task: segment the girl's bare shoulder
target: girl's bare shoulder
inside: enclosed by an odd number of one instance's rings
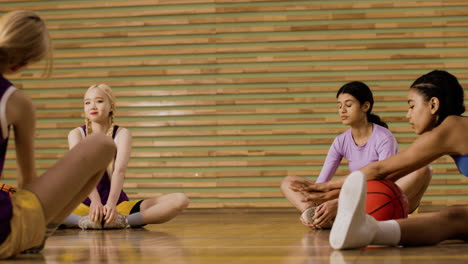
[[[130,140],[132,137],[130,130],[124,127],[119,127],[119,128],[116,135],[116,139],[117,141],[122,140]]]
[[[34,117],[35,108],[30,97],[22,91],[17,88],[9,97],[6,106],[6,110],[8,121],[12,123],[22,120],[26,117]]]
[[[434,129],[435,134],[434,136],[441,144],[447,147],[447,154],[467,153],[468,149],[468,142],[466,142],[466,134],[468,131],[468,118],[461,116],[450,115],[446,118],[438,127]]]
[[[68,137],[75,137],[79,136],[81,139],[81,130],[80,132],[81,128],[79,127],[77,127],[73,129],[68,133]]]
[[[447,117],[446,117],[442,123],[438,126],[438,130],[439,130],[441,134],[445,134],[449,133],[450,134],[457,133],[457,134],[461,132],[464,134],[466,134],[468,127],[468,119],[467,117],[451,115]]]
[[[34,107],[34,106],[31,99],[27,94],[22,91],[18,89],[16,89],[10,96],[8,99],[8,103],[20,110],[25,108],[29,108]]]

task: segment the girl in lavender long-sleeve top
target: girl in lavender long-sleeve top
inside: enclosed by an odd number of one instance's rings
[[[316,183],[320,183],[328,181],[333,177],[342,159],[345,158],[348,162],[348,167],[350,172],[357,170],[366,165],[372,162],[383,160],[397,153],[398,151],[398,145],[396,140],[392,133],[386,128],[377,124],[372,124],[372,132],[367,142],[362,145],[357,145],[353,138],[352,129],[349,129],[335,138],[334,142],[330,148],[319,176]]]
[[[399,148],[396,139],[388,129],[387,125],[376,115],[371,113],[374,102],[372,93],[368,86],[361,82],[356,81],[348,83],[341,87],[337,93],[339,115],[343,124],[352,127],[336,137],[328,153],[320,174],[317,179],[316,183],[322,183],[330,180],[335,174],[343,158],[348,161],[348,166],[350,173],[372,162],[383,160],[397,153]],[[298,176],[288,176],[282,182],[281,189],[286,198],[298,209],[303,213],[300,219],[307,226],[314,228],[330,227],[336,214],[339,189],[326,193],[306,193],[298,191],[301,185],[310,181]],[[418,205],[431,177],[431,171],[425,167],[403,178],[396,182],[407,196],[410,202],[410,209],[414,210]],[[416,186],[413,182],[420,182]]]

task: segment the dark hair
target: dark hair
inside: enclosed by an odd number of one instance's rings
[[[388,128],[388,125],[380,119],[380,117],[376,115],[371,113],[374,104],[373,95],[370,89],[367,85],[362,82],[357,81],[353,81],[346,84],[341,87],[338,91],[336,95],[337,99],[340,94],[346,93],[351,95],[359,101],[361,105],[366,102],[370,102],[370,107],[366,114],[368,121],[386,128]]]
[[[437,127],[448,115],[456,115],[458,116],[465,112],[464,99],[464,91],[455,76],[445,71],[439,70],[435,70],[420,77],[414,81],[410,88],[415,89],[422,95],[427,102],[433,97],[438,98],[440,105],[437,114],[439,117],[436,124]]]

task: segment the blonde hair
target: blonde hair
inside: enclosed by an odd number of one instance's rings
[[[109,123],[110,125],[108,130],[106,134],[107,135],[111,137],[113,136],[113,132],[115,127],[114,118],[116,106],[115,105],[116,101],[111,88],[108,85],[104,84],[96,84],[91,86],[90,86],[85,94],[85,97],[88,91],[92,89],[97,89],[103,92],[107,97],[108,98],[111,105],[111,110],[109,114]],[[88,136],[92,133],[92,129],[91,122],[88,117],[85,117],[85,124],[86,136]],[[109,176],[110,176],[114,168],[114,166],[115,160],[113,159],[109,165],[107,169]]]
[[[0,73],[5,73],[12,67],[22,66],[39,61],[47,57],[46,68],[44,72],[44,76],[50,77],[52,69],[52,44],[50,36],[44,21],[34,12],[21,10],[7,13],[0,18],[0,61],[3,62],[0,66]]]

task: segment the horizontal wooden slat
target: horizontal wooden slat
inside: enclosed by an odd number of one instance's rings
[[[337,134],[344,132],[345,128],[329,128],[325,129],[319,128],[305,128],[297,129],[293,128],[289,129],[263,129],[256,127],[248,129],[217,130],[191,130],[183,131],[185,130],[177,131],[132,131],[131,133],[134,138],[174,137],[187,136],[225,136],[260,135],[293,135],[322,134]],[[36,137],[41,139],[50,138],[67,138],[68,132],[56,133],[51,133],[47,132],[43,133],[38,132]]]
[[[242,182],[236,181],[238,182],[212,182],[208,183],[204,182],[201,183],[191,182],[163,183],[125,183],[124,186],[126,188],[137,188],[141,189],[150,188],[227,188],[250,187],[279,187],[281,183],[280,181],[255,182],[249,181]],[[443,195],[448,196],[468,195],[468,190],[464,189],[450,189],[446,190],[438,189],[430,189],[426,191],[426,195],[430,195],[439,196]],[[242,194],[246,197],[246,196],[250,195],[253,197],[260,196],[261,193],[263,197],[282,197],[279,191],[275,192],[251,192]],[[233,193],[219,192],[220,193],[213,192],[215,193],[209,193],[207,197],[235,197]],[[198,197],[203,197],[204,194]]]
[[[152,80],[117,80],[107,81],[105,82],[113,88],[115,83],[119,86],[151,86],[172,85],[176,86],[181,85],[206,85],[249,84],[289,83],[310,83],[345,82],[360,80],[369,82],[378,81],[407,81],[408,83],[420,76],[417,74],[379,75],[360,75],[318,76],[297,76],[293,78],[289,77],[251,77],[229,78],[186,79]],[[22,89],[52,89],[56,88],[61,89],[77,87],[76,83],[68,82],[57,82],[35,83],[28,83],[30,82],[21,84]],[[88,87],[96,83],[96,81],[91,82],[87,81],[83,81],[80,87]],[[457,77],[461,79],[467,78],[468,73],[458,73]]]
[[[283,5],[261,6],[217,7],[213,7],[193,9],[157,9],[137,11],[105,12],[95,12],[77,13],[42,15],[48,21],[67,19],[81,19],[104,18],[129,17],[162,16],[172,15],[217,14],[228,14],[262,12],[280,12],[295,11],[318,10],[326,9],[320,5],[307,4],[305,5]],[[464,15],[463,8],[449,10],[422,10],[418,12],[367,12],[355,13],[331,14],[327,12],[324,14],[317,14],[309,18],[309,20],[322,20],[326,19],[335,20],[343,19],[384,18],[388,19],[393,18],[410,17],[459,16]],[[342,9],[344,5],[337,5],[336,8]],[[467,4],[460,4],[457,1],[457,6],[462,6]],[[434,2],[441,6],[440,2]],[[350,5],[349,8],[357,5]],[[418,8],[421,6],[413,6]],[[429,3],[430,1],[425,2]]]
[[[188,197],[195,198],[258,198],[280,198],[284,197],[282,193],[278,191],[276,192],[245,192],[241,193],[237,192],[191,192],[190,191],[186,193]],[[466,190],[429,190],[425,194],[429,196],[466,195],[468,194]],[[152,187],[159,188],[182,188],[213,187],[215,186],[201,186],[193,185],[187,184],[189,185],[153,185],[147,185],[149,189]],[[149,194],[144,192],[140,193],[132,193],[128,193],[132,196],[151,196],[153,197],[161,195],[161,193],[154,194],[154,193]],[[130,185],[126,185],[127,188],[143,188],[140,186]],[[264,187],[277,187],[280,185],[272,185],[258,185]],[[238,188],[239,187],[243,187],[252,186],[245,184],[239,184]],[[221,185],[216,187],[221,188],[230,186]],[[429,201],[425,201],[426,204]]]
[[[149,181],[152,179],[172,179],[176,178],[195,179],[193,180],[211,178],[215,179],[220,178],[230,178],[234,177],[238,178],[265,177],[275,177],[298,176],[306,177],[310,179],[319,175],[320,171],[316,169],[298,170],[286,170],[282,169],[274,170],[237,171],[231,169],[227,170],[222,170],[212,172],[208,171],[203,171],[197,170],[185,172],[126,172],[126,178],[131,179],[145,179]],[[439,185],[448,184],[453,185],[466,184],[467,179],[463,178],[458,178],[456,179],[432,179],[430,184]],[[434,174],[452,174],[459,175],[460,173],[457,168],[432,168]],[[348,170],[339,168],[336,172],[336,175],[346,175],[350,172]],[[5,173],[3,176],[8,179],[14,179],[17,174]]]
[[[216,35],[209,38],[190,38],[184,39],[178,38],[170,39],[166,39],[123,41],[107,41],[63,43],[57,44],[57,48],[63,49],[65,53],[67,49],[91,48],[134,47],[180,45],[222,44],[245,43],[265,43],[284,42],[307,41],[329,41],[366,39],[373,40],[391,40],[406,39],[411,36],[414,40],[410,42],[351,44],[346,45],[329,43],[331,49],[338,50],[360,49],[364,48],[369,49],[401,48],[434,47],[440,47],[447,45],[454,47],[463,45],[463,42],[453,41],[451,44],[441,41],[441,43],[431,42],[415,42],[419,39],[424,38],[458,38],[467,37],[467,32],[461,31],[424,32],[372,33],[367,33],[345,34],[340,33],[323,35],[323,34],[311,35],[307,33],[300,35],[276,36],[266,36],[226,37],[221,38],[216,37],[217,34],[228,33],[240,33],[247,32],[251,34],[256,33],[284,31],[283,32],[313,31],[318,30],[311,26],[275,26],[273,27],[252,27],[220,28],[180,30],[140,31],[133,34],[142,37],[173,36],[188,35]],[[64,34],[58,33],[52,34],[53,38],[58,40],[71,39],[102,38],[112,38],[125,37],[122,32],[109,32],[103,33],[89,32],[81,33]],[[214,49],[202,49],[203,53],[208,53],[223,52],[223,53],[239,51],[246,52],[245,49],[237,50],[230,50],[222,47]],[[322,44],[318,44],[311,43],[309,50],[323,50],[328,47]],[[60,58],[65,57],[61,52]]]
[[[262,125],[266,124],[270,125],[279,124],[325,124],[340,123],[337,117],[329,117],[331,118],[319,117],[314,118],[297,118],[293,119],[289,118],[282,118],[260,119],[255,120],[251,119],[239,120],[199,120],[193,121],[189,120],[173,121],[149,121],[119,122],[119,125],[126,127],[164,127],[187,126],[211,126],[234,125]],[[66,123],[38,123],[36,127],[45,129],[48,128],[62,128],[71,129],[84,124],[81,122],[68,122]]]
[[[260,66],[237,68],[232,67],[226,68],[209,68],[201,69],[197,68],[189,69],[161,70],[146,70],[124,71],[93,71],[87,72],[83,71],[72,73],[54,73],[54,77],[62,79],[86,77],[86,78],[95,77],[108,77],[117,76],[122,77],[126,76],[130,77],[151,75],[152,76],[194,75],[219,74],[262,73],[269,73],[292,72],[296,73],[301,72],[311,72],[356,71],[400,70],[423,69],[431,70],[436,68],[455,69],[460,68],[466,65],[466,63],[460,62],[455,62],[453,63],[432,63],[406,64],[366,65],[354,65],[332,66],[291,66],[286,69],[282,66],[275,67],[271,66],[258,67]],[[28,73],[26,74],[21,74],[20,78],[25,80],[38,78],[43,73],[39,73],[32,75]]]
[[[430,196],[453,196],[468,195],[468,190],[466,189],[449,189],[445,190],[439,189],[431,189],[426,191],[425,195]]]
[[[198,55],[233,54],[241,54],[275,52],[315,52],[332,50],[351,51],[373,50],[396,49],[401,49],[405,48],[410,49],[435,48],[467,48],[468,44],[464,41],[453,41],[449,42],[443,41],[441,42],[418,42],[396,43],[392,42],[384,43],[360,43],[340,44],[282,45],[275,45],[271,44],[263,46],[256,45],[245,47],[236,47],[198,48],[194,47],[182,48],[139,49],[119,50],[79,51],[66,51],[54,54],[55,58],[60,59],[86,58],[105,57],[114,57],[119,56],[123,57],[140,56],[154,56],[177,55],[181,56],[191,54]],[[464,32],[456,32],[451,34],[449,33],[440,34],[436,37],[444,38],[451,37],[467,37],[468,33]],[[88,34],[80,33],[81,35],[76,37],[91,38],[103,38],[104,34]],[[363,39],[371,38],[371,35],[360,34],[357,39]],[[409,37],[410,33],[401,33],[401,38]],[[318,36],[306,40],[310,41],[317,40]],[[434,37],[429,34],[425,34],[420,37]],[[389,36],[388,39],[393,39],[393,36]],[[238,39],[241,42],[246,39]],[[307,39],[301,39],[302,42]]]
[[[457,52],[446,52],[430,53],[417,51],[419,52],[404,52],[397,54],[391,54],[385,53],[377,54],[373,53],[363,54],[331,54],[323,55],[319,54],[311,56],[310,55],[298,56],[263,56],[260,54],[256,56],[238,57],[206,58],[155,59],[135,60],[130,58],[123,61],[116,60],[110,61],[108,60],[96,61],[58,62],[54,63],[54,69],[81,68],[87,69],[93,67],[110,69],[108,68],[116,67],[158,66],[169,65],[196,65],[219,64],[247,63],[284,62],[312,62],[335,61],[370,60],[403,60],[457,58],[463,58],[466,56]],[[31,69],[42,69],[44,66],[40,64],[35,64],[30,66]]]
[[[125,1],[114,1],[113,3],[105,2],[68,3],[54,4],[35,4],[34,1],[42,2],[38,0],[29,0],[34,3],[24,7],[31,10],[43,10],[80,9],[90,9],[112,7],[136,7],[159,6],[181,4],[203,4],[242,3],[283,2],[279,0],[169,0],[155,0],[133,1],[129,2]],[[437,1],[427,2],[413,1],[401,2],[383,1],[376,3],[367,3],[363,2],[359,3],[328,3],[312,4],[307,5],[308,8],[314,10],[353,9],[377,8],[418,7],[431,7],[454,6],[461,6],[466,5],[466,2],[459,0],[457,1]],[[0,2],[24,2],[24,0],[1,0]],[[13,7],[9,8],[5,6],[3,9],[8,11],[15,10]]]
[[[305,176],[309,176],[320,172],[316,170],[266,170],[244,171],[238,171],[228,170],[226,171],[221,171],[209,172],[204,171],[190,172],[156,172],[152,173],[144,172],[139,173],[137,172],[130,172],[126,173],[126,178],[137,179],[144,178],[148,179],[152,178],[157,179],[180,178],[220,178],[239,177],[243,177],[247,178],[252,177],[276,177],[280,176],[283,177],[288,175]],[[4,175],[8,178],[14,178],[16,175],[8,173]],[[343,175],[347,172],[338,170],[337,173]]]
[[[430,200],[424,201],[425,200],[421,201],[421,206],[424,207],[428,207],[432,206],[439,207],[444,207],[458,205],[465,205],[467,204],[467,200]]]
[[[202,106],[235,105],[258,105],[281,104],[296,104],[333,103],[337,104],[337,100],[334,96],[332,97],[277,97],[275,98],[226,98],[215,100],[206,100],[202,99],[196,100],[159,100],[147,101],[143,100],[139,101],[119,101],[119,107],[155,107],[178,106]],[[56,103],[52,104],[42,103],[36,103],[36,109],[83,109],[83,102],[77,102],[75,103]],[[399,102],[403,103],[407,101],[407,95],[388,95],[384,96],[374,96],[374,100],[380,102],[380,104],[387,102]],[[237,110],[241,115],[243,111],[249,111],[248,110]],[[314,112],[314,108],[304,111]],[[402,111],[400,107],[394,111]],[[201,112],[205,111],[207,112],[210,110],[197,110]],[[223,110],[212,110],[212,112],[221,111]],[[468,95],[464,97],[468,100]],[[163,113],[167,111],[162,111]]]
[[[131,161],[127,164],[129,168],[190,168],[193,170],[197,170],[197,168],[224,168],[229,169],[233,167],[272,167],[270,168],[288,166],[319,166],[323,165],[323,159],[306,159],[305,158],[292,160],[291,159],[283,160],[227,160],[229,161],[221,160],[199,161],[195,160],[189,161],[153,161],[143,162]],[[432,164],[453,164],[453,160],[443,157],[434,161]],[[44,163],[46,162],[36,164],[38,169],[50,169],[55,163]],[[10,169],[15,169],[17,164],[6,163],[3,168]]]
[[[233,115],[264,115],[287,114],[302,114],[325,113],[338,113],[337,107],[327,108],[323,107],[317,108],[307,107],[309,108],[270,108],[248,109],[226,109],[218,110],[220,109],[207,110],[203,109],[197,110],[164,110],[142,111],[119,111],[118,114],[121,117],[148,117],[191,116],[210,116]],[[85,114],[80,112],[73,112],[69,113],[65,112],[45,112],[37,114],[37,117],[45,120],[55,118],[84,118]],[[408,106],[401,106],[397,107],[374,107],[376,113],[389,111],[401,113],[408,110]],[[401,118],[400,116],[396,116],[393,118]]]
[[[213,17],[185,19],[160,19],[156,20],[150,19],[143,21],[118,21],[94,23],[85,22],[77,23],[65,23],[67,24],[51,23],[47,27],[51,30],[79,29],[105,28],[124,27],[162,26],[167,25],[189,25],[233,23],[240,22],[244,23],[267,22],[282,22],[287,21],[291,22],[296,21],[301,22],[310,20],[311,16],[301,15],[272,15],[267,17],[263,16],[227,17]],[[452,26],[462,26],[466,25],[466,20],[454,20],[450,21],[420,21],[414,22],[410,21],[402,22],[387,22],[361,23],[345,24],[305,25],[299,25],[276,27],[277,31],[288,29],[296,31],[342,30],[370,29],[411,28],[443,27]],[[223,30],[223,27],[216,27],[216,33],[222,32],[226,33],[239,32],[251,32],[251,30],[247,31],[247,27],[240,27],[234,28],[225,26],[231,31]],[[261,27],[266,29],[271,27]]]
[[[175,157],[243,157],[266,156],[291,156],[314,155],[326,155],[329,149],[299,149],[297,150],[233,150],[217,151],[213,150],[207,151],[171,151],[143,152],[137,152],[135,151],[131,153],[131,158],[152,158]],[[35,157],[38,159],[44,159],[59,158],[64,155],[61,153],[36,153]],[[15,158],[14,153],[10,153],[6,156],[11,159]]]
[[[46,10],[83,9],[91,9],[113,7],[113,8],[124,7],[149,7],[169,5],[182,4],[212,4],[216,3],[219,4],[223,3],[227,3],[231,4],[235,2],[240,3],[248,2],[246,3],[261,2],[274,2],[280,0],[211,0],[173,0],[169,1],[161,0],[146,0],[142,1],[134,1],[130,2],[122,1],[114,1],[113,3],[105,2],[68,3],[60,4],[34,4],[23,6],[29,10],[34,10],[38,11],[42,10]],[[0,2],[24,2],[24,0],[0,0]],[[9,7],[4,6],[3,10],[8,11],[17,10],[13,7]],[[35,2],[40,0],[30,0],[30,2]]]

